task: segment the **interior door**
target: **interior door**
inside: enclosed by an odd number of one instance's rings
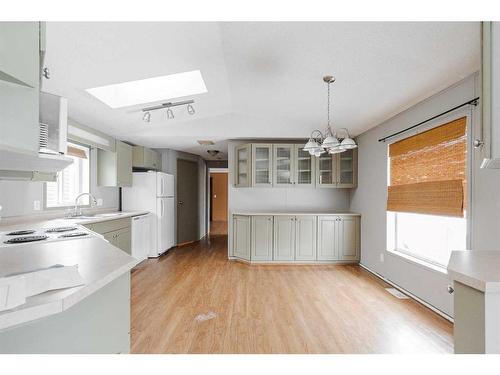
[[[212,213],[211,217],[212,221],[227,221],[228,214],[227,207],[228,202],[227,199],[228,181],[228,177],[227,173],[211,173],[212,182],[211,195],[211,209]]]
[[[181,244],[199,240],[199,204],[198,181],[198,163],[193,161],[178,159],[177,162],[177,244]]]

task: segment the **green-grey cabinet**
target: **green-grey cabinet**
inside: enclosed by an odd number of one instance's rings
[[[294,260],[295,254],[295,216],[274,216],[274,238],[273,259],[276,261],[290,261]]]
[[[273,157],[273,185],[276,187],[283,186],[281,187],[291,186],[295,184],[294,165],[295,159],[294,155],[295,151],[295,147],[294,144],[274,144],[273,149],[274,150]]]
[[[153,170],[161,170],[161,154],[158,152],[143,146],[133,146],[132,159],[132,164],[133,168]]]
[[[343,188],[351,188],[357,186],[357,149],[350,149],[338,154],[337,155],[337,171],[336,175],[337,179],[336,183],[336,187]]]
[[[233,256],[242,259],[246,260],[250,260],[251,248],[251,223],[250,216],[242,215],[233,215]]]
[[[0,22],[0,149],[4,148],[9,150],[34,153],[38,153],[39,147],[39,95],[40,65],[40,22]]]
[[[299,215],[295,217],[295,261],[311,261],[316,260],[316,254],[317,246],[316,242],[317,222],[317,217],[310,215]]]
[[[317,180],[316,182],[316,186],[321,187],[337,187],[337,154],[332,154],[324,153],[316,158],[316,176]]]
[[[131,254],[131,218],[119,218],[121,219],[107,220],[102,222],[87,224],[83,225],[89,229],[101,235],[114,246],[120,249],[129,254]]]
[[[315,187],[315,174],[316,158],[303,149],[304,144],[296,144],[294,148],[294,159],[295,159],[293,164],[294,168],[294,182],[296,186],[309,187]]]
[[[244,145],[240,145],[235,148],[235,152],[234,185],[237,187],[250,187],[252,182],[251,181],[251,144],[246,144]]]
[[[318,216],[318,230],[317,259],[321,261],[322,260],[334,260],[338,259],[337,231],[337,227],[338,217],[329,215],[330,216]]]
[[[252,186],[259,186],[268,187],[272,186],[273,182],[272,178],[273,174],[273,164],[272,160],[273,150],[273,144],[252,144]]]
[[[97,181],[99,186],[132,186],[132,146],[117,140],[115,147],[115,152],[99,149],[97,155]]]
[[[251,217],[251,261],[271,261],[273,258],[273,216],[265,215],[261,216],[260,215]]]

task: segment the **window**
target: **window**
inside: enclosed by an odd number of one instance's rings
[[[46,208],[64,207],[73,205],[76,197],[82,193],[89,192],[90,188],[90,170],[89,165],[90,149],[84,146],[68,143],[68,152],[67,156],[73,159],[73,163],[57,174],[57,182],[46,182]],[[89,205],[89,196],[83,196],[79,202],[84,205]]]
[[[465,250],[467,229],[466,212],[466,176],[467,154],[466,119],[464,117],[389,145],[389,173],[387,206],[388,216],[388,250],[405,254],[431,264],[443,267],[447,266],[451,250]]]

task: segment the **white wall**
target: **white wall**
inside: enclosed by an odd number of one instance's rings
[[[36,200],[40,201],[43,209],[43,196],[44,182],[13,181],[3,180],[0,183],[0,205],[4,208],[0,212],[0,216],[5,217],[39,214],[49,211],[54,213],[58,211],[54,209],[38,211],[33,210],[33,202]],[[97,186],[97,149],[92,149],[90,157],[90,169],[91,173],[90,180],[90,193],[94,195],[97,199],[103,199],[103,206],[98,208],[103,208],[118,209],[118,188],[112,187],[101,187]],[[59,211],[64,212],[64,209]]]
[[[200,239],[207,234],[207,222],[206,218],[207,214],[206,204],[207,184],[207,170],[205,161],[200,156],[180,151],[169,149],[156,149],[156,151],[160,152],[162,156],[162,170],[166,173],[174,174],[176,181],[175,188],[176,197],[177,195],[177,159],[191,160],[198,163],[198,169],[199,213],[199,237]],[[177,243],[177,220],[175,220],[175,243]],[[177,219],[177,201],[175,207],[175,216]]]
[[[228,233],[231,233],[232,227],[232,222],[231,217],[233,212],[242,211],[296,211],[341,212],[349,211],[349,189],[311,188],[284,187],[282,188],[234,188],[234,168],[235,158],[234,149],[237,144],[248,143],[252,141],[233,141],[228,142],[228,212],[229,216],[228,225]],[[228,247],[232,250],[231,236],[228,236],[229,240]]]
[[[452,297],[447,292],[448,278],[446,274],[425,267],[390,253],[386,252],[386,208],[387,186],[387,149],[388,143],[378,142],[378,139],[410,126],[476,97],[480,91],[479,75],[473,75],[416,105],[361,135],[357,139],[359,147],[358,156],[358,188],[351,193],[351,211],[361,212],[361,263],[449,315],[453,314]],[[500,194],[496,193],[500,184],[500,172],[483,171],[478,168],[481,158],[480,150],[473,150],[472,155],[472,175],[471,228],[470,235],[472,248],[492,246],[500,240],[498,213],[500,202]],[[458,111],[455,115],[472,114],[471,122],[472,136],[470,142],[480,134],[480,106],[473,110],[469,107]],[[438,119],[442,122],[454,116],[450,116]],[[431,126],[439,125],[439,121],[434,121]],[[385,255],[385,261],[380,258],[381,254]]]

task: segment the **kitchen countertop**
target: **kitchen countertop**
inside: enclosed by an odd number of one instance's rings
[[[88,238],[63,241],[39,243],[33,243],[0,248],[0,277],[11,274],[25,272],[36,269],[49,267],[55,264],[70,265],[78,264],[78,269],[87,284],[77,287],[51,291],[27,298],[26,303],[13,309],[0,312],[0,330],[62,312],[130,270],[137,264],[137,260],[99,237],[94,236]]]
[[[500,251],[488,251],[470,250],[468,251],[453,251],[447,268],[448,274],[452,280],[457,281],[478,290],[485,292],[500,292]]]
[[[237,211],[232,213],[232,215],[240,215],[255,216],[259,215],[274,216],[282,216],[293,215],[300,216],[304,215],[323,216],[333,215],[350,216],[360,216],[360,213],[344,212],[322,212],[318,211],[316,212],[310,211],[306,212],[296,211],[285,212],[281,211]]]

